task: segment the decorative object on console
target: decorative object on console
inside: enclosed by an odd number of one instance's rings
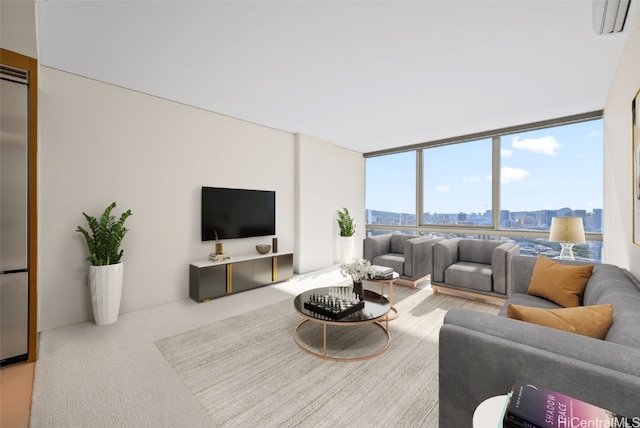
[[[90,254],[86,259],[92,263],[89,269],[89,284],[92,307],[96,324],[101,325],[111,324],[117,320],[119,312],[123,279],[123,264],[121,260],[124,252],[120,248],[122,240],[128,231],[124,226],[125,221],[132,213],[130,209],[122,213],[118,221],[110,213],[116,206],[115,201],[105,209],[99,223],[96,218],[83,212],[83,215],[87,221],[91,230],[91,234],[81,226],[77,226],[76,231],[81,233],[85,238]]]
[[[224,254],[223,249],[223,245],[221,241],[219,239],[217,232],[217,231],[214,227],[215,252],[215,254],[219,255],[223,255]]]
[[[575,243],[586,243],[585,235],[583,225],[582,218],[578,217],[553,217],[551,223],[549,241],[559,242],[562,248],[559,258],[574,260],[575,258],[572,249]]]
[[[259,254],[266,254],[270,251],[271,247],[270,245],[256,245],[256,249]]]
[[[273,253],[277,253],[278,249],[277,247],[278,241],[277,237],[273,237],[275,238],[272,238],[272,251]]]
[[[342,263],[349,263],[353,257],[353,237],[356,227],[353,219],[350,213],[346,207],[343,207],[342,210],[337,210],[337,220],[339,228],[340,244],[340,259]]]
[[[210,253],[209,256],[209,260],[214,261],[216,262],[230,259],[230,255],[229,254],[221,253]]]
[[[580,306],[586,285],[592,273],[594,266],[592,264],[576,266],[562,264],[539,255],[535,264],[527,293],[531,295],[544,298],[566,308]]]

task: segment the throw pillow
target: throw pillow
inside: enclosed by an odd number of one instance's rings
[[[604,339],[612,323],[613,311],[613,306],[609,304],[585,306],[569,308],[555,309],[534,308],[518,305],[510,304],[507,308],[507,317],[565,331],[600,339]]]
[[[575,307],[580,305],[586,284],[590,277],[594,266],[592,265],[584,265],[578,266],[562,264],[549,259],[543,256],[538,256],[529,285],[528,294],[544,298],[564,307]]]

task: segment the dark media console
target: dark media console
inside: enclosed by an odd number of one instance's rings
[[[284,253],[274,253],[263,255],[239,255],[226,260],[216,262],[208,260],[194,262],[190,264],[189,279],[189,297],[199,303],[230,294],[248,290],[290,279],[293,275],[293,253]]]

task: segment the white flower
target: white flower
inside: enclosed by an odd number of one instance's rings
[[[354,282],[361,282],[364,280],[371,278],[375,276],[375,271],[373,270],[369,261],[362,259],[357,259],[350,263],[345,263],[340,266],[340,270],[341,274],[345,277],[351,277]]]

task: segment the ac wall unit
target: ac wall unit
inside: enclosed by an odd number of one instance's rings
[[[593,14],[593,27],[596,34],[607,34],[621,32],[624,26],[630,4],[630,0],[593,0],[593,6],[592,10]]]

